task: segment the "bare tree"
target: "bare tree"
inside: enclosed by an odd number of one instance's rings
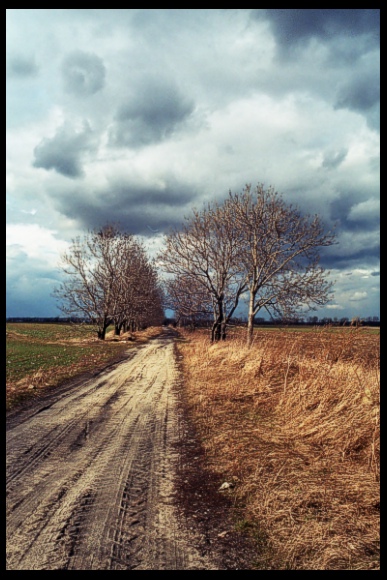
[[[69,250],[62,255],[62,270],[67,277],[53,292],[58,301],[60,309],[68,315],[77,316],[82,315],[89,319],[97,328],[98,338],[104,339],[109,324],[114,324],[116,334],[120,334],[121,330],[131,324],[138,327],[156,320],[160,323],[163,315],[161,295],[156,271],[147,258],[145,250],[135,238],[130,234],[120,232],[116,227],[108,225],[98,231],[89,232],[81,240],[80,236],[74,240]]]
[[[74,240],[69,250],[62,255],[61,269],[68,276],[53,292],[58,301],[60,310],[68,315],[77,316],[81,315],[87,318],[96,325],[99,339],[104,339],[107,328],[111,321],[116,304],[114,290],[114,258],[110,250],[115,233],[111,226],[102,230],[86,234],[83,238],[78,237]]]
[[[137,318],[139,314],[141,303],[141,308],[146,308],[148,305],[145,295],[147,286],[146,274],[148,266],[148,260],[144,249],[136,239],[132,238],[128,241],[126,249],[122,256],[119,275],[117,278],[117,293],[118,297],[117,310],[114,315],[115,334],[119,335],[122,329],[126,330],[130,327],[133,331],[138,322]]]
[[[153,324],[160,325],[164,317],[163,300],[163,293],[154,264],[149,261],[142,247],[133,265],[135,268],[135,272],[132,271],[132,277],[127,286],[125,296],[127,301],[125,305],[125,310],[128,322],[132,330],[145,327]]]
[[[181,275],[166,281],[165,285],[166,299],[165,303],[166,307],[174,311],[177,325],[189,325],[194,327],[200,322],[208,319],[211,315],[213,311],[213,306],[210,294],[205,287],[194,279]]]
[[[143,327],[154,325],[158,326],[161,325],[165,317],[164,308],[165,299],[162,286],[159,282],[157,273],[154,265],[150,263],[149,266],[147,277],[144,279],[146,283],[142,286],[144,298],[146,302],[142,308],[139,318],[139,324]]]
[[[192,216],[188,218],[180,231],[174,230],[166,238],[165,248],[160,257],[164,265],[165,271],[176,276],[177,283],[183,282],[185,288],[194,288],[196,293],[201,292],[205,297],[205,302],[212,304],[213,322],[211,336],[212,340],[224,339],[226,335],[226,326],[238,305],[240,297],[246,287],[245,278],[240,260],[239,233],[235,227],[234,221],[227,205],[220,206],[215,203],[200,211],[193,211]],[[185,306],[189,303],[186,299]]]
[[[327,281],[328,272],[319,266],[319,249],[334,244],[335,236],[332,232],[326,232],[318,216],[302,215],[298,209],[285,203],[283,199],[273,188],[265,189],[262,185],[258,185],[253,192],[251,185],[247,185],[241,193],[230,194],[228,199],[225,203],[233,217],[238,230],[241,247],[241,258],[245,272],[249,298],[247,342],[252,342],[254,318],[264,308],[268,313],[287,318],[295,317],[300,310],[314,309],[318,306],[323,306],[329,300],[332,283]]]

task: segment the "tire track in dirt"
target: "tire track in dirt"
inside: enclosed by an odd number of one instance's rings
[[[7,427],[7,570],[112,570],[148,569],[153,570],[217,569],[208,558],[200,555],[194,547],[195,541],[175,506],[174,476],[177,460],[176,444],[180,436],[179,418],[174,390],[177,374],[173,350],[173,332],[165,330],[162,336],[143,347],[130,359],[65,393],[61,392],[50,404],[12,418]]]

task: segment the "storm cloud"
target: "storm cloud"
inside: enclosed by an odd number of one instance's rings
[[[380,259],[380,241],[378,236],[374,234],[355,234],[351,232],[346,232],[346,234],[340,236],[338,245],[327,249],[323,249],[321,253],[321,263],[323,267],[330,269],[345,269],[360,268],[365,266],[374,268],[378,266]]]
[[[7,76],[14,77],[24,78],[25,77],[32,77],[38,75],[39,68],[36,63],[35,58],[28,56],[15,55],[10,57],[7,61]]]
[[[348,220],[355,221],[378,222],[380,218],[380,199],[370,198],[369,199],[353,206],[350,211],[348,216]]]
[[[380,201],[379,197],[373,197],[363,200],[363,195],[355,190],[351,190],[342,193],[331,205],[331,216],[334,221],[339,222],[341,231],[350,231],[354,232],[369,231],[370,228],[378,230],[380,217]]]
[[[347,149],[342,149],[338,151],[332,151],[325,153],[323,161],[322,166],[328,169],[336,169],[345,159],[347,155],[348,151]]]
[[[316,38],[325,41],[341,35],[352,37],[365,35],[371,47],[377,44],[380,36],[380,9],[311,9],[265,9],[278,43],[284,47],[291,45],[299,45],[307,39]]]
[[[6,291],[6,316],[13,316],[16,311],[18,316],[31,317],[59,316],[54,302],[50,303],[50,299],[42,301],[42,296],[49,297],[53,290],[60,280],[59,272],[48,266],[44,261],[37,258],[32,258],[23,251],[16,251],[15,247],[10,250],[15,249],[15,263],[8,263],[8,271]],[[21,269],[26,273],[20,274]]]
[[[293,9],[7,9],[7,75],[6,92],[7,132],[7,230],[13,233],[7,277],[16,293],[9,292],[12,315],[27,311],[29,287],[41,288],[30,300],[42,302],[39,311],[53,307],[48,292],[59,250],[78,234],[113,222],[160,248],[163,233],[182,224],[194,207],[199,210],[211,201],[223,202],[229,191],[238,192],[248,183],[274,187],[288,203],[297,205],[303,213],[318,214],[329,230],[336,223],[337,244],[321,252],[321,264],[332,271],[336,296],[329,309],[317,311],[319,316],[329,315],[334,308],[345,316],[378,315],[380,252],[380,9]],[[31,256],[31,237],[39,240],[38,251]],[[363,300],[349,300],[356,292],[368,294]]]
[[[193,101],[181,95],[176,86],[161,83],[149,82],[140,87],[121,104],[115,116],[115,122],[110,131],[110,145],[125,147],[139,147],[158,142],[168,137],[187,119],[194,109]]]
[[[112,180],[107,187],[97,187],[90,191],[79,189],[68,189],[64,195],[61,191],[55,198],[56,207],[65,215],[71,219],[75,219],[86,229],[103,226],[107,221],[118,224],[125,230],[148,238],[154,233],[164,233],[172,227],[177,227],[181,225],[184,214],[190,213],[191,205],[197,194],[195,190],[185,184],[177,182],[172,178],[164,180],[158,187],[137,183],[123,182]]]
[[[368,122],[371,128],[379,131],[380,125],[380,72],[378,67],[373,70],[361,71],[361,74],[354,75],[350,80],[343,84],[339,90],[335,104],[336,108],[347,108],[361,113],[365,113]]]
[[[46,169],[47,170],[52,169],[66,177],[73,178],[81,178],[84,174],[82,163],[82,158],[85,153],[92,151],[95,147],[95,142],[93,133],[88,123],[85,122],[81,130],[78,131],[68,124],[65,124],[56,131],[55,135],[51,138],[45,138],[35,147],[34,152],[35,159],[33,163],[34,167]]]
[[[61,67],[65,90],[70,93],[80,96],[86,96],[94,94],[103,88],[105,83],[105,77],[106,71],[102,59],[95,54],[79,51],[75,51],[66,56]]]

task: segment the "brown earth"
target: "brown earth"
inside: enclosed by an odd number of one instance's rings
[[[187,570],[250,569],[254,549],[247,538],[234,530],[231,506],[226,494],[218,491],[220,483],[205,467],[205,458],[186,411],[186,403],[182,394],[181,377],[174,354],[174,331],[165,329],[162,335],[131,353],[126,360],[111,366],[94,377],[84,377],[62,386],[8,415],[7,422],[7,570]]]

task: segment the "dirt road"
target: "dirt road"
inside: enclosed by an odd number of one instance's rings
[[[162,336],[136,351],[133,357],[112,367],[93,379],[59,391],[25,411],[10,417],[7,423],[7,570],[164,570],[217,569],[207,556],[202,556],[195,547],[196,539],[176,507],[174,497],[174,475],[178,459],[175,443],[179,440],[181,427],[174,389],[177,373],[173,349],[173,332],[166,330]]]

